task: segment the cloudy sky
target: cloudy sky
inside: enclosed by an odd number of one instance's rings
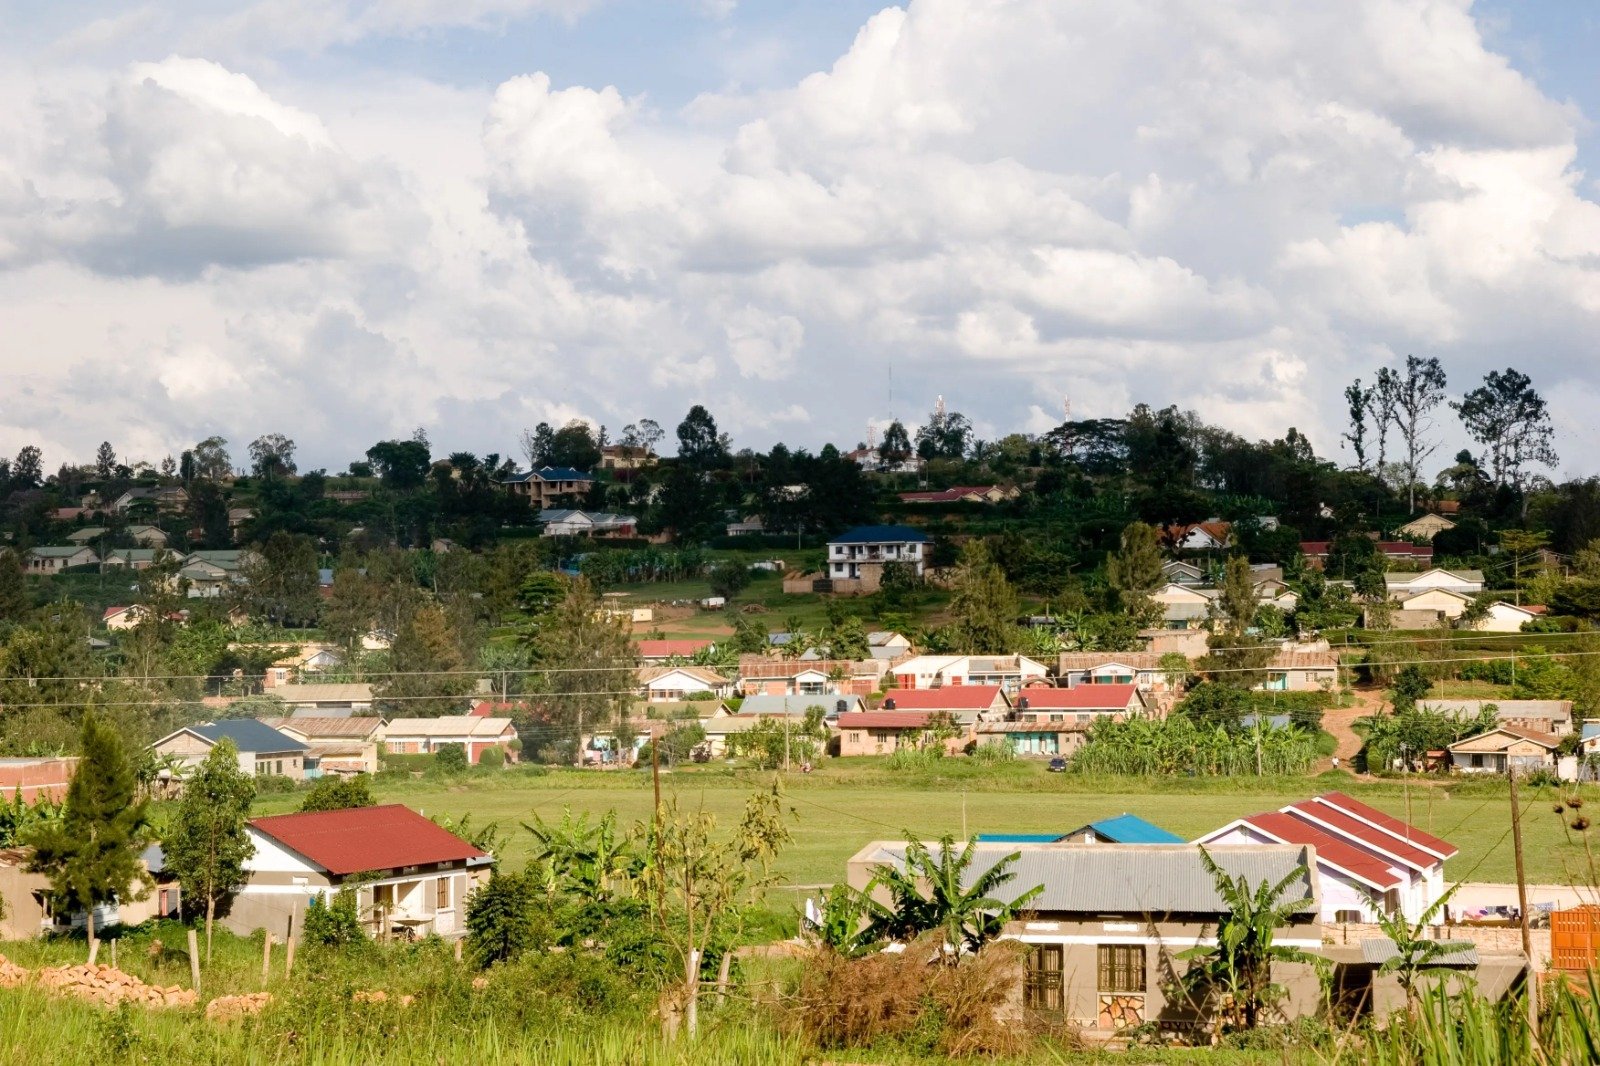
[[[672,427],[690,403],[704,402],[742,445],[856,443],[872,421],[921,418],[939,393],[989,435],[1056,425],[1066,395],[1077,417],[1121,415],[1134,402],[1177,403],[1254,437],[1298,425],[1324,453],[1336,451],[1343,384],[1409,352],[1440,357],[1459,388],[1506,364],[1529,371],[1553,403],[1564,473],[1599,473],[1600,161],[1597,12],[1569,0],[1347,0],[1335,6],[1261,0],[914,0],[900,8],[850,0],[169,0],[148,4],[0,1],[0,366],[0,453],[39,442],[51,467],[109,438],[124,454],[159,457],[216,432],[242,446],[260,433],[282,431],[299,441],[301,466],[340,469],[375,441],[425,426],[438,449],[513,452],[523,426],[581,416],[616,427],[646,415]]]

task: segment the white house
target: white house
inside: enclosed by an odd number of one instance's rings
[[[1489,606],[1487,615],[1476,623],[1465,627],[1475,631],[1505,633],[1521,632],[1526,623],[1533,621],[1540,617],[1540,613],[1505,601],[1496,601]]]
[[[1227,548],[1232,542],[1232,523],[1213,518],[1204,522],[1168,527],[1165,533],[1166,540],[1179,550],[1213,551]]]
[[[1471,597],[1479,595],[1484,590],[1484,574],[1478,570],[1446,570],[1439,567],[1416,573],[1386,573],[1385,578],[1390,599],[1401,600],[1428,589],[1443,589]]]
[[[1556,769],[1560,739],[1549,734],[1508,725],[1499,725],[1492,729],[1448,746],[1451,769],[1464,774],[1523,774],[1534,771]]]
[[[637,520],[633,515],[566,509],[543,509],[538,517],[544,525],[542,535],[547,537],[566,536],[599,537],[631,537],[636,533]]]
[[[1316,846],[1324,919],[1342,922],[1371,922],[1377,913],[1398,913],[1415,922],[1445,893],[1444,862],[1459,850],[1445,841],[1336,791],[1283,807],[1278,811],[1239,819],[1199,839],[1202,844],[1278,844],[1289,842]]]
[[[1028,682],[1047,678],[1048,668],[1043,664],[1022,655],[1004,656],[924,655],[911,658],[892,666],[889,672],[896,686],[905,689],[920,689],[969,685],[998,686],[1007,692],[1015,692]]]
[[[1058,655],[1057,675],[1064,686],[1134,684],[1147,693],[1168,691],[1172,687],[1167,671],[1160,665],[1161,655],[1151,652],[1077,652]]]
[[[690,666],[662,667],[646,667],[640,670],[640,681],[642,693],[649,702],[678,701],[682,700],[692,693],[710,693],[716,696],[726,696],[732,692],[733,683],[715,671],[706,668]]]
[[[910,526],[857,526],[834,537],[828,543],[826,576],[831,579],[862,579],[864,572],[875,570],[881,574],[882,565],[893,562],[910,564],[919,578],[925,574],[929,536]]]
[[[471,765],[478,764],[484,751],[497,746],[506,754],[507,761],[515,761],[508,745],[517,737],[511,718],[470,715],[450,715],[433,718],[394,718],[388,723],[385,739],[386,750],[392,754],[423,754],[436,753],[446,745],[454,744],[463,748]]]
[[[331,811],[295,813],[254,818],[246,826],[253,852],[243,865],[243,877],[222,924],[242,936],[261,928],[280,933],[292,918],[298,926],[313,898],[328,901],[345,886],[355,889],[358,917],[369,934],[415,938],[432,934],[451,938],[464,935],[466,904],[473,891],[488,877],[493,857],[405,806],[396,804]]]
[[[99,562],[99,556],[89,547],[80,545],[70,546],[46,546],[31,548],[24,554],[24,564],[27,572],[35,574],[56,574],[69,567],[89,565]]]

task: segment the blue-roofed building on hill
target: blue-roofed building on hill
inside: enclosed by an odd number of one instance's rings
[[[926,533],[913,527],[900,525],[857,526],[833,537],[828,542],[828,559],[825,577],[834,584],[835,592],[873,592],[880,586],[884,567],[892,562],[910,565],[918,577],[924,576],[930,539]]]
[[[545,466],[529,471],[516,473],[502,479],[502,483],[514,494],[528,498],[533,509],[537,511],[558,506],[557,501],[568,500],[587,495],[594,485],[594,475],[570,468]]]
[[[978,838],[981,843],[1010,843],[1021,844],[1066,843],[1165,844],[1185,843],[1180,837],[1135,815],[1125,814],[1093,822],[1066,833],[1007,833],[979,834]]]
[[[298,781],[317,775],[316,760],[308,745],[255,719],[227,719],[218,721],[185,726],[158,740],[151,746],[158,756],[168,757],[175,765],[174,778],[181,780],[187,770],[199,765],[223,738],[231,740],[237,750],[240,769],[251,774],[281,776]]]

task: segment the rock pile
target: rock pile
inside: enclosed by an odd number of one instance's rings
[[[128,1002],[157,1007],[188,1007],[197,1004],[196,993],[178,985],[152,986],[122,971],[106,965],[81,965],[41,969],[36,975],[36,981],[42,987],[56,992],[110,1005]]]
[[[215,1021],[225,1021],[257,1014],[264,1010],[271,1000],[271,994],[264,992],[220,997],[209,1002],[204,1010],[207,1019]]]

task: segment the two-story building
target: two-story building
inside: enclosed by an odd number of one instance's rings
[[[1071,688],[1032,685],[1017,694],[1010,712],[1003,721],[978,721],[975,732],[979,743],[1004,743],[1020,755],[1053,757],[1071,754],[1082,746],[1095,722],[1102,719],[1121,720],[1147,712],[1145,695],[1136,684],[1114,684],[1082,685]]]
[[[542,510],[556,506],[557,502],[587,495],[594,485],[593,475],[570,468],[545,466],[534,470],[512,474],[501,482],[513,493],[527,498],[535,510]]]
[[[872,591],[880,586],[884,565],[891,563],[901,563],[909,565],[919,578],[925,574],[930,537],[914,527],[894,525],[856,527],[833,537],[828,544],[825,577],[834,582],[859,582],[859,591]]]
[[[1022,655],[995,656],[973,655],[920,655],[895,663],[888,670],[897,687],[911,689],[969,686],[997,686],[1009,693],[1015,693],[1027,684],[1045,679],[1049,669],[1043,664]]]

